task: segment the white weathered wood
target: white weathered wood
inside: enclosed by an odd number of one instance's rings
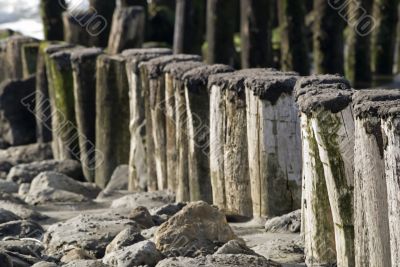
[[[354,189],[355,202],[354,207],[355,215],[355,258],[356,266],[391,266],[390,243],[388,217],[387,191],[384,165],[380,119],[373,117],[355,118],[355,147],[354,160],[355,164]]]
[[[167,188],[173,191],[176,191],[177,185],[177,173],[178,151],[178,144],[176,140],[176,133],[177,131],[176,126],[177,120],[176,116],[175,99],[175,84],[173,76],[169,73],[165,73],[165,104],[166,126],[166,149],[167,171],[167,178],[168,176],[167,184]]]
[[[210,171],[213,195],[213,203],[223,210],[226,210],[226,196],[225,191],[224,168],[224,149],[225,139],[224,130],[226,126],[225,115],[226,117],[225,100],[225,93],[218,85],[213,85],[210,89]]]
[[[387,144],[384,151],[386,180],[387,184],[389,224],[390,234],[391,258],[392,266],[400,266],[400,194],[400,184],[399,180],[400,176],[400,118],[391,116],[385,119],[382,119],[382,128],[387,140]]]
[[[323,165],[328,194],[334,223],[337,259],[337,266],[355,266],[354,247],[354,223],[353,208],[354,168],[354,123],[352,107],[348,106],[347,108],[334,115],[331,111],[323,110],[319,110],[315,111],[311,120],[312,127],[317,143],[321,161]]]
[[[312,128],[311,121],[306,114],[302,113],[301,118],[302,156],[303,160],[302,177],[303,184],[302,199],[302,235],[304,236],[305,254],[307,266],[331,266],[336,263],[335,237],[332,216],[326,184],[323,166],[321,160],[315,135]]]

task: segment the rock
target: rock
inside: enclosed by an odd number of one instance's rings
[[[58,265],[52,262],[50,262],[42,261],[37,263],[33,265],[31,266],[33,267],[58,267]]]
[[[172,216],[176,214],[178,212],[184,207],[186,206],[186,203],[178,202],[180,203],[170,203],[165,205],[161,207],[152,209],[150,212],[153,215],[163,215]]]
[[[39,258],[14,252],[8,251],[6,251],[12,262],[12,266],[15,267],[30,267],[38,262],[42,261]]]
[[[129,174],[129,166],[127,165],[119,165],[114,171],[109,182],[104,190],[104,191],[109,192],[121,190],[128,190],[128,186],[129,178],[128,180]]]
[[[109,266],[122,267],[138,266],[143,265],[150,266],[154,266],[162,259],[162,255],[156,248],[155,244],[152,242],[147,240],[135,244],[118,250],[106,255],[103,259],[103,263],[109,265]]]
[[[128,218],[138,223],[141,228],[143,229],[147,229],[152,227],[155,226],[152,217],[146,207],[140,206],[136,208],[129,214]]]
[[[13,267],[13,264],[11,259],[6,252],[0,250],[0,266],[5,267]]]
[[[145,240],[145,239],[140,233],[140,229],[138,226],[134,225],[127,228],[121,231],[106,248],[106,254],[108,254],[112,252],[120,249],[124,247],[126,247]]]
[[[126,190],[122,191],[121,190],[115,191],[108,191],[102,190],[99,194],[96,199],[96,201],[103,202],[111,202],[117,199],[124,197],[124,196],[132,194],[133,193]]]
[[[284,232],[298,233],[300,232],[301,222],[301,210],[297,210],[288,214],[270,219],[265,223],[265,228],[267,232],[278,233],[286,233]]]
[[[21,183],[19,187],[18,194],[19,196],[24,197],[29,193],[30,187],[30,183],[22,183],[22,185]]]
[[[101,260],[78,260],[69,263],[65,265],[62,266],[64,267],[108,267],[107,265],[103,264]]]
[[[52,171],[64,174],[77,180],[83,180],[83,176],[81,167],[80,163],[74,160],[68,160],[47,160],[34,162],[25,164],[21,164],[17,165],[12,168],[7,176],[7,180],[16,182],[20,184],[23,183],[31,183],[36,176],[42,172]]]
[[[25,255],[33,257],[41,257],[44,249],[43,245],[39,241],[30,239],[23,238],[25,239],[11,239],[3,241],[0,241],[0,250],[8,251],[17,253],[23,255]]]
[[[153,238],[155,234],[155,233],[159,227],[160,226],[154,226],[154,227],[147,229],[141,231],[141,235],[146,239],[153,239]]]
[[[87,183],[79,182],[63,174],[55,172],[42,172],[33,179],[30,189],[25,199],[25,201],[31,204],[39,204],[59,202],[63,203],[88,201],[88,199],[96,197],[100,191],[100,188],[91,183]]]
[[[95,260],[97,259],[90,255],[86,252],[86,251],[79,248],[75,248],[67,252],[66,253],[61,259],[60,261],[63,263],[68,263],[77,260]]]
[[[61,258],[71,247],[76,248],[80,248],[96,258],[100,258],[104,256],[106,247],[122,230],[130,226],[136,225],[136,223],[118,214],[109,214],[105,213],[100,215],[82,214],[66,221],[65,222],[52,225],[48,228],[43,241],[45,245],[47,254],[50,255]]]
[[[24,201],[23,204],[12,203],[14,202],[0,200],[0,207],[3,209],[11,211],[17,215],[18,216],[25,220],[29,220],[38,221],[48,219],[48,216],[44,215],[37,211],[30,209],[28,205],[27,206],[25,202]]]
[[[8,181],[0,179],[0,192],[9,193],[17,193],[18,191],[19,185],[12,181]]]
[[[214,255],[203,256],[195,258],[187,258],[183,257],[171,258],[166,259],[158,263],[156,267],[196,267],[200,266],[215,267],[276,267],[281,267],[281,265],[277,263],[268,260],[262,257],[257,257],[257,256],[237,254],[238,255],[225,255],[220,254]]]
[[[173,203],[175,200],[175,196],[172,192],[168,191],[156,191],[154,192],[140,192],[131,194],[115,200],[112,203],[111,208],[124,208],[133,210],[134,209],[141,206],[145,206],[149,209],[160,207],[166,204]]]
[[[155,234],[155,242],[158,249],[166,255],[183,256],[189,256],[191,257],[204,254],[211,254],[215,252],[216,248],[224,244],[229,241],[237,238],[227,222],[224,214],[217,209],[202,201],[190,203],[166,222],[159,227]]]
[[[219,254],[237,254],[250,255],[254,256],[263,257],[247,247],[247,246],[243,240],[235,239],[237,240],[232,240],[228,242],[218,249],[214,254],[214,255]]]
[[[21,220],[21,218],[12,212],[11,211],[0,208],[0,224],[6,223],[12,221]]]
[[[52,159],[53,157],[52,151],[50,143],[37,143],[21,146],[11,147],[4,150],[0,150],[0,173],[5,173],[6,176],[12,167],[18,164],[29,163],[36,161]]]
[[[21,204],[25,205],[26,203],[19,197],[14,194],[4,193],[5,192],[0,192],[0,201],[5,201],[17,204]]]
[[[16,146],[29,144],[36,142],[36,122],[34,114],[24,104],[26,100],[30,103],[34,98],[33,94],[35,91],[35,77],[32,77],[25,80],[6,80],[0,84],[0,135],[4,141],[11,146]],[[24,99],[27,97],[31,99]]]
[[[0,239],[5,237],[9,237],[26,238],[24,237],[32,238],[36,238],[40,239],[43,236],[44,230],[40,225],[32,221],[24,220],[15,220],[17,221],[12,221],[0,224]]]
[[[155,225],[158,226],[159,226],[166,222],[171,217],[167,215],[152,215],[152,219]]]

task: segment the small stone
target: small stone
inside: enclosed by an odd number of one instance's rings
[[[107,247],[106,250],[106,254],[108,254],[112,252],[120,249],[124,247],[126,247],[145,240],[145,239],[140,233],[140,227],[134,225],[125,229],[119,233]]]
[[[67,252],[66,253],[61,259],[60,261],[64,263],[68,263],[73,261],[76,260],[95,260],[95,258],[87,253],[86,251],[79,248],[75,248]]]
[[[14,183],[16,182],[8,181],[0,179],[0,192],[9,193],[17,193],[18,191],[18,184]]]
[[[141,206],[136,208],[129,214],[129,218],[139,224],[141,228],[146,229],[155,226],[152,217],[146,207]]]
[[[301,210],[297,210],[288,214],[270,219],[265,223],[265,228],[267,232],[278,233],[288,233],[286,232],[296,233],[300,232],[301,222]]]

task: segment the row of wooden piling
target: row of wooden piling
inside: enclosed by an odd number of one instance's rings
[[[55,159],[75,158],[81,161],[86,179],[104,188],[117,165],[129,164],[129,190],[173,190],[179,201],[203,200],[216,205],[233,219],[276,216],[302,207],[302,230],[305,242],[306,261],[309,266],[327,266],[336,263],[340,266],[395,266],[399,265],[398,243],[400,232],[398,228],[400,139],[399,134],[400,90],[370,90],[354,91],[343,77],[329,75],[301,77],[291,72],[280,72],[273,69],[248,69],[237,71],[226,65],[206,65],[197,55],[173,55],[170,49],[129,49],[120,54],[110,55],[98,48],[87,48],[61,43],[23,41],[20,46],[12,42],[6,46],[14,60],[5,61],[13,78],[22,79],[26,76],[19,66],[33,66],[31,58],[26,51],[37,46],[35,115],[37,119],[37,134],[39,143],[49,139],[47,131],[51,130]]]

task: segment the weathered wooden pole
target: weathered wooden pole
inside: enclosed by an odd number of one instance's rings
[[[7,69],[7,78],[12,79],[22,79],[24,75],[23,74],[23,66],[22,47],[27,44],[38,43],[38,40],[30,37],[20,36],[11,36],[5,41],[7,42],[6,46],[5,55]]]
[[[309,57],[305,29],[305,0],[281,0],[277,1],[279,13],[278,17],[281,31],[281,66],[284,71],[295,71],[302,75],[308,75],[310,71]]]
[[[382,134],[381,125],[381,120],[378,116],[377,111],[384,101],[387,101],[398,97],[392,95],[388,90],[363,90],[355,93],[353,97],[353,102],[355,121],[355,141],[354,164],[355,169],[354,184],[355,237],[355,258],[356,266],[391,266],[390,236],[389,232],[388,211],[388,201],[387,186],[385,174],[384,151],[386,140]]]
[[[253,75],[245,80],[247,108],[247,132],[249,157],[250,178],[252,191],[253,217],[269,216],[268,217],[278,216],[300,208],[301,190],[301,154],[300,125],[294,98],[292,93],[298,77],[296,73],[282,73],[273,71],[260,75]]]
[[[64,40],[65,42],[78,45],[89,46],[93,46],[92,37],[90,33],[88,25],[90,25],[92,19],[94,18],[95,14],[90,11],[80,11],[75,13],[68,12],[64,12],[63,14]]]
[[[55,40],[62,41],[64,37],[63,28],[62,13],[67,10],[67,5],[65,0],[56,0],[58,1],[50,0],[41,0],[40,4],[41,16],[44,28],[44,35],[46,40]]]
[[[45,50],[48,55],[46,64],[49,71],[48,73],[49,85],[49,95],[53,104],[52,107],[52,116],[54,116],[54,120],[52,120],[52,125],[53,139],[58,147],[56,150],[59,153],[54,153],[55,159],[80,159],[79,151],[79,143],[78,136],[75,113],[75,107],[73,89],[73,77],[71,61],[70,62],[71,55],[75,48],[64,49],[59,45],[51,45]]]
[[[80,157],[83,173],[87,181],[94,182],[95,178],[95,142],[96,94],[96,61],[98,56],[102,54],[102,50],[98,48],[88,48],[74,51],[71,56],[71,61],[73,73],[73,80],[74,86],[73,91],[75,103],[74,102],[76,122],[79,138]]]
[[[205,65],[204,63],[197,61],[188,61],[184,62],[180,62],[168,64],[164,69],[165,75],[165,104],[166,126],[166,148],[167,170],[167,175],[168,179],[166,187],[176,193],[178,186],[177,174],[178,166],[178,161],[179,145],[176,140],[176,131],[177,133],[176,124],[177,124],[176,109],[182,107],[176,107],[175,102],[175,90],[178,83],[183,84],[182,78],[185,73],[191,70],[199,67]],[[190,171],[188,177],[192,177]]]
[[[235,0],[207,0],[207,6],[206,39],[208,46],[206,60],[208,64],[220,63],[224,64],[233,65],[235,52],[234,41],[236,9]]]
[[[205,11],[206,5],[205,1],[201,0],[177,0],[176,4],[175,19],[174,42],[173,48],[174,54],[185,53],[196,54],[201,55],[202,51],[202,45],[204,41],[205,29]]]
[[[32,75],[36,74],[39,49],[39,47],[40,43],[30,43],[23,45],[21,49],[22,49],[21,54],[22,52],[22,66],[23,78],[26,79]]]
[[[345,21],[340,12],[334,7],[343,5],[344,0],[334,1],[335,5],[331,5],[332,1],[320,0],[314,0],[314,17],[313,42],[315,71],[319,74],[344,74],[344,47],[343,32],[345,24]]]
[[[146,133],[145,100],[144,95],[145,91],[144,87],[148,86],[147,75],[142,79],[139,66],[141,62],[144,62],[160,56],[171,54],[173,53],[170,49],[163,49],[155,48],[151,49],[133,49],[125,50],[122,54],[126,59],[126,69],[128,77],[129,85],[130,117],[130,132],[131,138],[130,145],[129,168],[129,191],[145,191],[147,187],[149,179],[147,161]]]
[[[301,79],[297,86],[298,103],[302,113],[306,117],[310,124],[311,128],[318,150],[320,162],[322,163],[326,186],[334,224],[337,261],[337,266],[355,266],[354,245],[354,215],[353,208],[354,168],[354,124],[353,113],[351,103],[351,93],[349,82],[338,76],[326,76],[313,76]]]
[[[368,88],[372,80],[371,61],[371,38],[375,20],[371,15],[372,13],[373,0],[355,0],[349,2],[347,9],[348,16],[349,32],[347,40],[346,76],[355,88]]]
[[[399,193],[400,185],[399,181],[400,173],[400,115],[399,111],[400,104],[400,100],[396,100],[394,101],[387,101],[380,107],[379,112],[383,133],[387,140],[387,144],[384,149],[385,169],[388,194],[388,202],[389,224],[390,234],[391,258],[392,266],[398,266],[400,263],[400,242],[399,244],[400,236],[400,215],[399,217],[400,205]],[[398,89],[396,94],[400,95],[400,91]]]
[[[145,93],[145,102],[148,101],[148,106],[146,103],[146,128],[148,144],[147,145],[148,150],[147,153],[150,158],[148,160],[148,168],[156,168],[157,188],[159,190],[167,189],[168,185],[166,151],[166,134],[165,101],[165,80],[164,69],[166,65],[176,62],[191,61],[200,61],[201,57],[194,55],[187,55],[182,54],[178,55],[175,55],[159,57],[143,63],[142,66],[146,71],[149,82],[148,93]],[[152,164],[153,161],[156,164]],[[151,172],[149,169],[149,175]]]
[[[96,85],[96,147],[98,154],[96,151],[96,163],[95,178],[96,184],[103,188],[106,186],[115,168],[120,165],[129,163],[130,138],[129,125],[130,118],[129,99],[129,86],[126,71],[126,59],[120,55],[111,56],[109,55],[100,55],[97,60]]]
[[[266,67],[272,65],[272,28],[273,0],[241,0],[241,45],[242,51],[241,58],[242,68],[259,67]]]
[[[253,216],[250,182],[248,155],[246,120],[247,120],[246,109],[246,99],[244,87],[244,80],[251,75],[253,75],[261,70],[246,69],[232,73],[220,74],[211,76],[208,84],[210,93],[210,173],[211,177],[214,203],[228,215],[249,217]],[[237,126],[242,124],[242,128]]]
[[[145,26],[145,12],[143,7],[137,6],[130,7],[118,7],[115,11],[113,17],[112,25],[108,47],[108,52],[112,54],[116,54],[121,52],[126,49],[131,48],[140,48],[144,42]]]
[[[96,19],[98,23],[98,28],[94,28],[96,29],[95,33],[92,37],[93,45],[99,47],[107,47],[108,42],[111,28],[111,24],[115,8],[116,8],[116,0],[106,0],[108,1],[100,0],[90,0],[90,10],[96,14]]]
[[[398,19],[398,0],[378,0],[374,2],[374,17],[376,20],[376,28],[374,31],[372,47],[372,65],[375,74],[379,76],[391,76],[393,72],[395,53],[395,49],[397,30],[396,28]]]

